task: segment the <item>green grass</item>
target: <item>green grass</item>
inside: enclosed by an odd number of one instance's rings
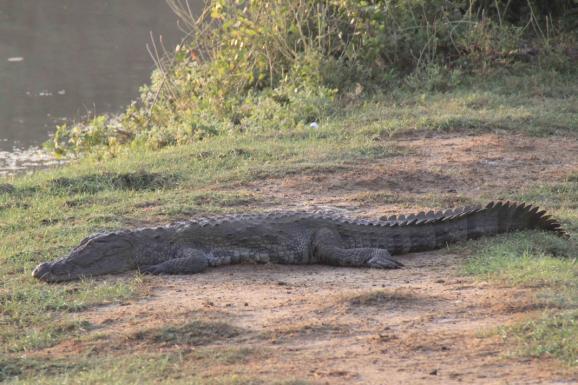
[[[15,385],[19,384],[58,385],[98,385],[102,384],[121,385],[154,384],[185,385],[308,385],[313,383],[304,380],[288,378],[282,375],[277,375],[275,379],[234,374],[225,374],[218,372],[208,374],[203,370],[212,365],[243,362],[239,355],[244,354],[248,350],[234,349],[219,353],[199,355],[198,353],[143,353],[118,357],[98,358],[94,357],[82,357],[75,363],[69,363],[64,360],[42,359],[13,359],[7,360],[0,358],[0,379],[3,383]]]
[[[568,241],[548,234],[533,232],[526,232],[473,242],[471,249],[476,250],[464,267],[464,273],[486,280],[502,283],[516,287],[526,287],[535,289],[534,303],[540,308],[544,309],[541,316],[536,319],[526,320],[512,326],[500,328],[498,332],[510,345],[512,354],[522,356],[558,358],[571,366],[578,366],[578,261],[578,248],[575,235],[578,227],[578,180],[572,176],[565,184],[546,187],[538,186],[533,190],[520,194],[520,198],[525,198],[549,208],[555,217],[561,218],[566,228],[574,237]]]
[[[496,280],[504,281],[514,286],[537,287],[537,293],[534,301],[540,308],[544,308],[540,317],[520,322],[512,326],[499,328],[498,332],[509,345],[510,353],[520,356],[543,357],[550,357],[559,359],[571,366],[578,366],[578,265],[575,259],[562,259],[542,254],[534,254],[518,251],[524,249],[524,245],[516,245],[512,253],[505,255],[499,251],[495,254],[488,250],[486,257],[480,256],[467,265],[467,271],[472,274]]]
[[[70,321],[63,319],[62,314],[81,311],[95,305],[117,302],[133,297],[138,293],[142,280],[138,277],[122,281],[85,281],[72,284],[59,286],[43,286],[32,284],[22,277],[21,279],[6,279],[0,292],[0,300],[1,320],[0,339],[2,346],[0,353],[19,352],[32,350],[51,346],[65,337],[79,336],[92,329],[91,325],[84,322]]]
[[[561,312],[550,312],[545,314],[541,318],[529,320],[508,328],[502,328],[499,332],[505,340],[513,341],[516,347],[513,353],[519,356],[542,357],[551,357],[560,359],[572,366],[578,366],[578,345],[577,341],[578,333],[578,309]]]
[[[560,75],[541,72],[533,75],[490,78],[484,81],[476,80],[474,85],[465,85],[448,92],[407,93],[406,91],[394,91],[381,98],[377,98],[355,107],[355,112],[346,117],[342,124],[346,126],[355,124],[370,135],[377,133],[384,137],[416,131],[463,132],[464,130],[482,132],[514,131],[536,136],[544,136],[552,134],[578,134],[577,87],[573,84],[575,75]]]
[[[35,280],[29,275],[36,264],[64,255],[83,238],[93,232],[174,221],[198,214],[246,211],[248,204],[259,210],[285,203],[249,187],[250,182],[293,175],[327,175],[376,160],[409,153],[403,142],[394,137],[418,131],[454,131],[467,134],[478,131],[502,131],[539,135],[558,134],[575,141],[578,128],[578,94],[577,83],[565,75],[538,73],[533,75],[503,77],[444,92],[423,94],[417,91],[395,91],[341,112],[333,118],[321,122],[318,130],[305,127],[283,132],[264,130],[212,137],[187,146],[169,147],[155,152],[134,148],[109,159],[86,158],[64,167],[2,179],[15,187],[0,193],[0,372],[5,378],[26,383],[26,379],[35,378],[35,383],[140,383],[147,376],[150,383],[187,365],[180,358],[151,355],[110,360],[105,357],[73,358],[66,364],[22,361],[23,354],[54,345],[66,339],[80,338],[98,326],[74,321],[73,314],[102,304],[119,303],[146,294],[147,286],[144,277],[102,278],[49,286]],[[528,324],[534,331],[532,341],[540,341],[531,354],[547,349],[550,354],[570,362],[576,356],[551,347],[544,342],[557,325],[564,324],[563,333],[575,333],[570,324],[576,307],[571,297],[576,280],[575,250],[573,245],[549,237],[519,235],[503,238],[471,260],[466,268],[468,273],[488,279],[505,280],[513,285],[540,285],[541,295],[552,304],[551,314],[563,321]],[[508,197],[529,200],[547,208],[574,234],[578,231],[577,177],[572,177],[564,183],[553,185],[547,183]],[[384,191],[357,197],[360,203],[402,205],[420,199],[422,205],[443,206],[458,199],[443,194],[401,195]],[[243,379],[224,378],[211,383],[252,383]],[[168,383],[192,383],[180,378],[167,377]],[[174,329],[174,333],[186,334],[186,330]],[[507,333],[521,335],[515,328]],[[471,198],[459,198],[469,204]],[[159,335],[170,336],[168,330]]]
[[[537,232],[524,232],[524,233],[500,236],[476,242],[477,251],[464,268],[466,273],[488,279],[503,281],[509,284],[520,286],[543,287],[550,286],[571,287],[578,288],[578,265],[575,259],[576,250],[572,242],[561,239],[549,234]]]

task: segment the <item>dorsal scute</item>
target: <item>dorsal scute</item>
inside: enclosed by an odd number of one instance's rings
[[[213,228],[217,226],[223,226],[219,231],[226,233],[234,230],[239,222],[245,223],[247,227],[275,225],[276,222],[282,225],[293,224],[307,226],[327,226],[335,225],[340,227],[355,226],[362,226],[366,228],[365,232],[371,232],[371,227],[388,228],[411,226],[420,226],[456,220],[484,211],[490,211],[494,214],[500,210],[508,211],[508,218],[520,220],[529,220],[532,228],[539,228],[556,231],[559,235],[566,235],[559,223],[551,218],[544,210],[540,210],[537,206],[509,201],[495,201],[483,206],[477,205],[439,211],[422,211],[412,214],[383,216],[378,220],[371,220],[349,216],[341,211],[320,210],[316,211],[271,211],[263,213],[249,214],[234,214],[199,216],[187,221],[175,222],[162,226],[112,232],[97,234],[87,238],[81,245],[87,240],[128,233],[137,233],[142,232],[140,236],[154,235],[156,231],[163,232],[170,230],[175,230],[180,233],[184,231],[195,231],[195,227],[204,228]]]
[[[409,219],[408,220],[405,224],[407,226],[413,225],[417,223],[418,219],[414,216],[413,218]]]

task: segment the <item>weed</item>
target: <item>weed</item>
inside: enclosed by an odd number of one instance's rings
[[[399,305],[421,302],[422,298],[411,292],[403,290],[376,290],[353,295],[342,298],[342,301],[351,306],[382,306],[386,304]]]
[[[519,323],[513,326],[501,328],[498,332],[504,339],[511,342],[512,353],[524,356],[542,357],[546,356],[560,359],[570,365],[578,365],[578,329],[576,308],[578,307],[578,266],[575,259],[577,247],[572,243],[547,234],[527,232],[494,239],[476,242],[477,251],[464,267],[466,273],[486,279],[497,280],[513,285],[538,288],[535,301],[539,301],[542,307],[546,309],[542,316]]]
[[[314,320],[298,322],[293,322],[289,324],[278,326],[271,331],[263,334],[264,337],[271,339],[273,343],[277,343],[280,340],[294,337],[301,338],[305,337],[310,340],[329,334],[334,335],[342,335],[349,332],[349,327],[344,324]]]
[[[241,334],[243,330],[222,322],[212,322],[196,320],[183,325],[175,326],[168,326],[157,329],[148,330],[135,333],[132,338],[136,340],[145,340],[154,343],[158,343],[170,345],[174,344],[195,345],[205,345],[216,341],[229,339],[237,336]]]
[[[55,179],[50,182],[50,190],[60,192],[62,191],[75,194],[84,193],[88,193],[93,194],[99,191],[108,189],[113,190],[131,190],[135,191],[142,190],[151,190],[171,187],[179,177],[172,175],[164,175],[139,171],[141,172],[114,174],[116,173],[93,174],[85,175],[74,178],[61,177]]]
[[[491,278],[504,280],[515,285],[541,286],[550,285],[570,284],[578,282],[578,268],[573,261],[575,250],[572,243],[549,234],[528,232],[519,234],[497,237],[490,240],[478,241],[478,251],[468,262],[465,268],[465,273]]]
[[[72,385],[86,385],[109,384],[114,385],[137,384],[200,385],[306,385],[311,383],[303,380],[275,378],[259,378],[237,374],[224,375],[210,372],[203,366],[191,361],[191,356],[176,351],[176,353],[154,353],[127,355],[111,358],[101,358],[95,361],[97,357],[93,356],[89,358],[72,356],[68,359],[75,362],[70,363],[54,360],[11,359],[7,360],[0,358],[0,380],[10,384]]]
[[[516,355],[535,357],[546,357],[557,358],[572,366],[578,366],[578,344],[577,340],[578,332],[578,311],[574,309],[556,313],[546,313],[541,317],[523,322],[511,327],[500,328],[499,333],[505,340],[514,342],[516,347],[514,351]]]
[[[218,363],[227,365],[240,364],[244,364],[259,353],[255,348],[245,347],[225,347],[223,348],[212,348],[198,349],[194,351],[193,356],[200,360],[206,360],[212,364]]]
[[[193,203],[199,206],[205,207],[207,205],[225,207],[245,206],[256,203],[260,200],[251,194],[241,193],[233,193],[229,194],[213,192],[214,193],[204,193],[197,195],[193,198]]]
[[[13,378],[24,377],[29,374],[35,373],[45,376],[54,376],[63,374],[68,372],[85,369],[87,364],[81,363],[75,363],[59,359],[55,360],[24,358],[10,358],[0,356],[0,382],[2,382]]]

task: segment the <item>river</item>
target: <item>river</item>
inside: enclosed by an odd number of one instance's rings
[[[56,125],[66,120],[72,121],[90,113],[118,112],[138,96],[139,86],[147,82],[154,65],[146,49],[151,33],[158,39],[161,35],[167,49],[172,50],[184,34],[178,28],[175,16],[164,0],[0,0],[0,151],[15,153],[21,152],[46,141]],[[199,8],[202,1],[192,1],[191,4]]]

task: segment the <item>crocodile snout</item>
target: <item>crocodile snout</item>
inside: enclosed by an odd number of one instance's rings
[[[38,279],[47,281],[49,276],[51,275],[51,270],[52,264],[48,262],[45,262],[40,264],[33,270],[32,275],[33,277]]]

